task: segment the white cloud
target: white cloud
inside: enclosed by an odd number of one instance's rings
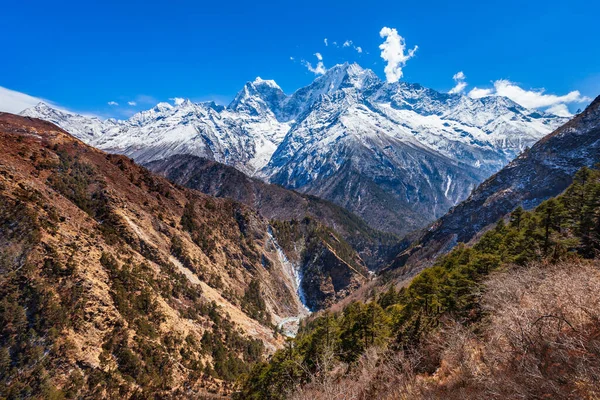
[[[324,42],[325,46],[328,46],[328,39],[326,38],[324,38]]]
[[[464,73],[461,71],[454,74],[453,79],[456,83],[456,85],[447,93],[452,94],[457,94],[462,93],[467,86],[468,85],[465,81],[466,77]]]
[[[466,78],[466,77],[463,71],[460,71],[453,75],[453,80],[457,81],[461,80],[465,80]]]
[[[317,57],[318,61],[317,65],[313,67],[311,63],[305,60],[302,60],[302,64],[307,67],[307,69],[317,75],[321,75],[325,73],[327,70],[324,65],[322,60],[323,60],[322,54],[318,53],[313,54]]]
[[[51,102],[44,99],[28,95],[24,93],[5,88],[0,86],[0,111],[5,112],[13,113],[17,114],[26,109],[34,106],[41,102],[46,103],[55,107]]]
[[[474,87],[470,92],[469,90],[468,96],[474,99],[476,99],[492,95],[493,93],[493,89],[485,89]]]
[[[290,56],[290,60],[294,61],[296,59],[292,56]]]
[[[182,104],[185,100],[184,98],[175,97],[173,98],[169,98],[169,100],[173,101],[176,106],[178,106]]]
[[[327,70],[324,65],[322,61],[318,61],[317,65],[314,68],[311,63],[305,60],[302,60],[303,65],[305,65],[310,72],[312,72],[317,75],[323,75]]]
[[[347,47],[351,47],[359,53],[363,53],[363,49],[359,46],[354,45],[353,41],[351,40],[346,40],[342,45],[342,47],[346,48]],[[337,43],[335,42],[332,43],[337,47]]]
[[[111,106],[117,106],[120,104],[114,101],[109,101],[107,104]]]
[[[132,106],[136,106],[138,104],[134,101],[128,101],[128,105]]]
[[[419,46],[416,46],[405,54],[406,46],[404,38],[400,36],[395,28],[383,27],[380,32],[380,36],[387,39],[379,47],[381,50],[381,58],[388,62],[384,70],[387,82],[397,82],[403,75],[402,69],[408,60],[413,57]]]
[[[466,82],[462,81],[458,81],[454,87],[447,93],[452,94],[458,94],[463,92],[464,90],[468,85]]]
[[[547,112],[562,116],[572,116],[568,108],[568,104],[576,104],[589,102],[591,99],[582,95],[578,90],[572,91],[564,95],[545,94],[545,89],[529,90],[524,89],[515,83],[505,79],[501,79],[494,82],[494,88],[485,89],[475,88],[467,94],[472,98],[479,98],[487,96],[503,96],[510,99],[524,107],[532,109],[543,109]]]
[[[335,41],[334,40],[333,45],[335,45],[337,48],[338,44],[336,41]]]
[[[559,96],[551,94],[545,94],[545,89],[535,90],[525,90],[514,83],[507,80],[502,79],[494,82],[494,86],[496,95],[507,97],[521,105],[528,108],[540,108],[553,106],[559,104],[580,103],[592,100],[582,95],[579,91],[572,91],[565,95]]]
[[[555,115],[566,117],[570,117],[572,115],[569,110],[566,104],[557,104],[552,106],[545,110],[545,111]]]

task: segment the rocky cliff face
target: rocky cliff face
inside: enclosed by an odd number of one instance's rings
[[[405,241],[405,245],[412,246],[398,256],[391,268],[407,267],[409,269],[420,268],[429,264],[435,257],[448,251],[459,242],[468,242],[478,233],[505,216],[519,206],[529,210],[545,200],[559,194],[570,184],[576,171],[585,166],[590,167],[600,162],[600,97],[597,97],[583,112],[561,127],[542,139],[496,174],[485,181],[464,201],[459,204],[428,228],[411,240]]]
[[[296,277],[281,257],[268,221],[246,206],[227,199],[218,199],[171,184],[122,156],[107,154],[88,146],[49,122],[1,113],[0,118],[0,230],[0,328],[1,396],[20,397],[33,393],[45,397],[68,395],[76,397],[126,397],[135,393],[144,396],[202,397],[214,393],[227,394],[238,376],[248,370],[249,366],[284,343],[273,327],[282,320],[305,312],[297,292]],[[336,296],[352,288],[337,286]]]
[[[349,244],[334,231],[308,216],[301,220],[273,221],[273,233],[293,264],[298,272],[298,283],[299,293],[305,305],[311,310],[323,309],[342,299],[369,280],[369,272],[363,261]]]

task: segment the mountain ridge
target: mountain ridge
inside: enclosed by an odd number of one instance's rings
[[[591,167],[600,161],[600,95],[586,109],[564,125],[543,138],[498,172],[479,185],[468,198],[454,207],[445,215],[427,228],[406,238],[403,245],[410,247],[397,256],[396,260],[390,265],[388,269],[418,270],[429,265],[436,257],[449,251],[459,242],[469,242],[479,233],[520,206],[527,210],[535,207],[544,200],[558,195],[571,184],[575,172],[583,167]]]
[[[68,130],[87,143],[109,152],[125,154],[140,163],[146,163],[178,154],[191,154],[230,165],[249,175],[302,192],[319,196],[345,207],[362,217],[374,228],[402,234],[421,227],[442,215],[452,206],[467,196],[472,188],[505,165],[528,146],[566,121],[564,118],[524,108],[504,97],[474,99],[461,95],[440,93],[417,84],[383,82],[370,70],[348,63],[334,66],[307,86],[287,96],[275,82],[258,78],[246,84],[227,107],[179,100],[174,107],[164,102],[149,110],[140,112],[125,121],[91,119],[54,110],[42,105],[26,110],[21,114],[49,120]],[[359,193],[365,204],[352,206],[351,199],[340,194],[339,182],[354,181],[355,198]],[[385,199],[370,195],[371,191],[388,193]]]

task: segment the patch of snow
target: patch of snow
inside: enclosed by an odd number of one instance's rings
[[[452,179],[450,175],[448,175],[447,178],[447,182],[446,189],[444,195],[447,199],[448,197],[448,193],[450,189],[452,183]]]

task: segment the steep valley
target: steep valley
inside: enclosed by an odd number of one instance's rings
[[[218,197],[230,198],[245,204],[270,220],[283,221],[300,221],[307,216],[332,230],[350,244],[356,251],[369,269],[376,270],[389,263],[393,257],[399,250],[399,239],[396,235],[375,230],[358,216],[335,204],[317,197],[300,193],[250,177],[232,167],[210,160],[190,155],[175,155],[166,159],[151,162],[145,165],[149,170],[164,176],[173,182]]]
[[[44,121],[2,113],[0,117],[0,146],[3,155],[0,164],[0,319],[1,396],[19,397],[38,392],[47,397],[55,395],[105,397],[155,396],[166,397],[197,397],[229,394],[237,377],[249,371],[249,366],[282,346],[285,338],[275,329],[280,322],[307,313],[299,297],[294,267],[283,259],[269,222],[250,208],[229,199],[219,199],[172,184],[120,155],[110,155],[88,146],[52,124]],[[357,254],[347,245],[348,254],[336,255],[337,244],[330,245],[323,234],[310,236],[318,251],[312,264],[318,271],[323,251],[340,265],[321,274],[343,273],[347,280],[333,288],[310,287],[318,298],[311,304],[316,310],[353,289],[363,278],[365,268]],[[307,249],[295,256],[313,257],[307,242]],[[328,240],[339,241],[329,229]],[[350,267],[344,256],[357,262]]]

